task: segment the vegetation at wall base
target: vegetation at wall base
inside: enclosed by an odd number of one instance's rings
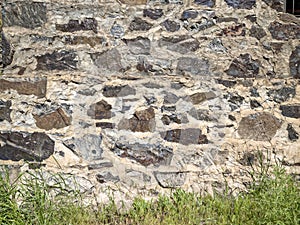
[[[181,189],[173,190],[169,196],[163,195],[154,201],[147,201],[141,198],[136,198],[129,210],[120,210],[112,198],[109,204],[99,206],[95,211],[95,207],[83,205],[80,196],[76,190],[72,191],[66,189],[63,178],[55,175],[55,182],[50,184],[43,179],[42,172],[21,174],[12,184],[7,172],[0,176],[0,225],[21,225],[25,224],[40,225],[76,225],[117,224],[143,224],[147,225],[158,224],[174,225],[183,224],[247,224],[274,224],[295,225],[300,224],[300,195],[299,184],[290,176],[286,174],[284,169],[278,166],[273,169],[272,174],[260,176],[259,182],[254,182],[246,193],[241,193],[235,197],[227,193],[217,194],[213,196],[208,195],[202,196],[196,193],[189,193]]]

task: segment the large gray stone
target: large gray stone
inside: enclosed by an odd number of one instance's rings
[[[238,58],[234,59],[230,66],[228,70],[224,71],[229,75],[234,77],[249,78],[255,77],[258,75],[260,66],[260,62],[257,60],[253,60],[250,54],[246,53],[247,54],[241,54]]]
[[[184,185],[186,178],[186,173],[180,172],[162,172],[156,171],[155,170],[154,175],[159,185],[164,188],[177,188],[182,186],[183,185]]]
[[[256,1],[257,0],[226,0],[224,1],[228,4],[227,5],[237,9],[249,9],[253,8],[254,5],[255,7]]]
[[[292,39],[300,39],[300,31],[299,24],[285,24],[275,21],[269,25],[269,30],[273,38],[279,40],[287,40],[285,41]]]
[[[291,76],[294,76],[292,77],[300,79],[300,45],[298,46],[297,46],[295,50],[292,53],[290,57],[290,61],[289,63]],[[300,31],[299,32],[299,39],[300,37]],[[300,30],[300,28],[298,29]]]
[[[61,31],[64,32],[72,32],[79,31],[84,30],[82,31],[91,30],[95,33],[97,33],[97,25],[98,27],[97,21],[93,18],[86,18],[82,21],[76,20],[71,20],[66,24],[56,24],[56,29]]]
[[[295,104],[291,105],[281,105],[280,107],[281,112],[282,110],[282,115],[287,117],[294,118],[300,118],[300,104]]]
[[[160,39],[158,43],[160,47],[166,47],[168,50],[181,53],[181,54],[185,54],[190,52],[194,52],[198,49],[200,44],[199,41],[198,41],[194,39],[189,36],[174,36],[170,37],[164,37]]]
[[[161,132],[160,134],[163,139],[169,142],[173,142],[178,143],[185,145],[196,144],[207,144],[208,142],[207,136],[202,134],[202,132],[200,129],[192,128],[188,128],[186,129],[177,129],[169,130],[165,132]]]
[[[150,53],[150,40],[147,38],[142,37],[138,37],[134,39],[124,39],[124,41],[127,45],[128,46],[131,53],[134,54],[140,54],[149,55]]]
[[[210,74],[209,68],[209,64],[208,60],[199,58],[184,57],[180,57],[178,61],[176,72],[180,74],[189,74],[196,75],[205,76]]]
[[[103,95],[106,97],[124,97],[130,95],[134,95],[136,94],[136,90],[128,85],[120,85],[118,86],[105,86],[103,89]]]
[[[118,50],[114,48],[114,49],[109,50],[101,53],[93,53],[92,52],[91,57],[94,63],[99,69],[99,71],[103,72],[102,71],[102,70],[110,72],[121,72],[123,69],[123,67],[121,63],[121,56]]]
[[[90,107],[87,112],[87,113],[91,118],[96,119],[109,119],[115,115],[113,114],[115,113],[111,112],[112,106],[105,101],[106,100],[102,100],[94,104],[90,105]]]

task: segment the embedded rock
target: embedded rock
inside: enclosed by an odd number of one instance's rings
[[[285,1],[283,0],[263,0],[264,4],[265,3],[272,8],[280,12],[284,12],[285,6]]]
[[[210,100],[216,98],[216,95],[212,92],[198,92],[200,93],[195,93],[189,96],[188,99],[190,99],[193,104],[195,105],[203,103],[205,101]]]
[[[257,38],[259,40],[266,36],[267,35],[263,28],[259,26],[255,25],[253,25],[250,30],[250,36]]]
[[[54,152],[54,147],[55,143],[49,136],[44,133],[40,133],[36,132],[32,133],[24,132],[0,132],[0,143],[1,141],[0,150],[0,159],[5,160],[19,161],[23,159],[29,161],[41,161],[46,159],[50,157]]]
[[[190,115],[194,118],[198,120],[209,121],[217,121],[217,117],[216,119],[215,117],[211,115],[209,110],[201,109],[197,109],[193,108],[189,111],[189,115]]]
[[[246,78],[250,78],[255,77],[258,75],[260,66],[260,62],[257,60],[253,60],[250,54],[246,53],[247,54],[241,54],[238,58],[234,59],[230,66],[228,70],[224,71],[229,75],[235,77]]]
[[[163,104],[175,104],[180,98],[176,95],[170,92],[166,92],[168,93],[165,93],[164,100]]]
[[[174,21],[172,21],[168,19],[166,20],[161,24],[165,27],[165,29],[170,32],[175,32],[179,30],[180,28],[180,24]]]
[[[289,64],[290,68],[290,72],[291,76],[294,76],[292,77],[300,79],[300,46],[297,46],[295,50],[292,53],[290,57],[290,61]],[[300,38],[300,33],[299,35],[299,40]]]
[[[239,124],[239,126],[237,131],[241,138],[246,139],[251,139],[257,141],[270,141],[275,135],[277,131],[281,126],[281,121],[271,114],[266,112],[259,112],[242,118]]]
[[[121,3],[130,5],[134,6],[135,5],[140,5],[148,3],[147,2],[147,0],[120,0]]]
[[[134,54],[138,55],[139,54],[149,55],[150,53],[150,40],[148,38],[138,37],[134,39],[124,39],[124,41],[127,45],[128,46],[131,53]]]
[[[135,17],[133,21],[131,22],[129,26],[129,30],[134,31],[148,31],[153,25],[142,19],[138,17]]]
[[[36,69],[39,70],[73,70],[77,69],[77,62],[76,58],[77,56],[75,52],[66,50],[63,50],[59,51],[55,51],[52,53],[46,53],[45,55],[37,56],[36,57],[37,61],[37,65]]]
[[[119,176],[114,176],[111,172],[105,171],[102,172],[96,175],[96,180],[100,183],[112,182],[116,183],[116,182],[120,181],[120,180]]]
[[[155,171],[154,174],[155,177],[160,186],[164,188],[176,188],[180,187],[185,183],[186,177],[186,173],[182,172],[163,172]]]
[[[275,21],[269,25],[269,30],[273,38],[279,40],[287,40],[285,41],[292,39],[300,39],[300,32],[299,25],[293,24],[283,24],[279,22]]]
[[[189,73],[193,75],[205,76],[210,74],[209,68],[209,64],[208,60],[199,58],[184,57],[180,57],[182,58],[179,58],[176,71],[178,72],[176,73],[182,74]]]
[[[202,5],[212,7],[215,5],[215,0],[194,0],[194,3],[199,4],[197,5]]]
[[[109,50],[101,53],[93,53],[92,52],[91,57],[94,63],[99,69],[99,71],[103,71],[114,72],[119,72],[123,70],[123,67],[121,63],[121,56],[118,50],[114,48],[114,49]]]
[[[169,142],[173,142],[183,144],[181,145],[200,144],[207,144],[208,142],[206,135],[203,135],[201,130],[200,129],[192,128],[188,128],[186,129],[177,129],[169,130],[165,132],[161,132],[161,137],[165,140]]]
[[[105,86],[103,89],[103,95],[106,97],[124,97],[130,95],[135,95],[136,93],[135,89],[129,86],[129,85],[126,85],[122,86]]]
[[[298,140],[299,138],[299,134],[292,125],[293,124],[288,124],[287,128],[288,134],[288,136],[289,140],[294,141]]]
[[[97,33],[97,21],[93,18],[86,18],[81,22],[77,20],[71,20],[67,23],[69,24],[56,24],[56,29],[61,31],[64,32],[72,32],[84,30],[82,31],[91,30],[95,33]]]
[[[11,46],[9,42],[6,38],[3,32],[1,32],[2,38],[1,44],[2,48],[1,51],[2,49],[2,60],[3,68],[11,64],[13,59],[14,52],[11,48]]]
[[[282,115],[287,117],[294,118],[300,118],[300,104],[297,104],[293,105],[281,105],[280,107],[281,112],[282,110]]]
[[[194,39],[189,36],[174,36],[170,37],[164,37],[158,41],[160,47],[166,47],[168,50],[176,52],[183,54],[189,53],[190,52],[194,52],[198,49],[200,44],[199,41],[198,41]]]
[[[115,113],[111,112],[112,106],[105,101],[106,100],[102,100],[96,103],[91,105],[87,112],[87,113],[91,118],[96,119],[109,119],[115,115],[113,114]]]
[[[194,19],[198,17],[198,12],[195,10],[190,9],[183,11],[181,18],[183,20]]]
[[[65,43],[71,45],[77,45],[81,44],[88,45],[92,47],[95,47],[97,45],[103,45],[105,42],[105,38],[101,37],[97,37],[79,36],[65,36]]]
[[[224,1],[228,4],[227,5],[237,9],[252,9],[254,5],[255,7],[256,1],[257,0],[226,0]]]
[[[143,11],[143,15],[144,17],[148,17],[154,20],[156,20],[163,16],[163,14],[164,14],[162,9],[144,9]]]
[[[34,119],[36,120],[36,126],[40,128],[45,130],[58,129],[71,125],[71,117],[67,115],[65,111],[61,108],[59,108],[53,112],[43,115],[34,115]]]
[[[270,98],[270,99],[274,99],[272,100],[278,103],[281,103],[290,99],[294,97],[295,97],[296,93],[295,87],[291,87],[287,86],[279,89],[276,89],[268,91],[267,94]]]
[[[10,116],[12,109],[10,109],[10,108],[12,104],[13,103],[9,100],[10,101],[6,101],[0,100],[0,122],[4,121],[5,120],[9,122],[11,122],[11,116]]]

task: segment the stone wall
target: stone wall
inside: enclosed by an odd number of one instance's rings
[[[63,0],[3,0],[2,5],[3,28],[1,45],[3,70],[0,80],[0,154],[1,164],[10,166],[11,170],[22,170],[39,167],[66,174],[74,174],[85,191],[94,191],[100,199],[104,190],[111,189],[116,193],[134,195],[144,192],[148,195],[155,195],[171,188],[181,187],[187,190],[212,192],[223,188],[226,182],[233,191],[242,190],[249,179],[248,172],[253,164],[259,163],[261,150],[264,163],[281,162],[291,174],[300,175],[300,85],[300,20],[292,15],[284,14],[283,0],[191,0],[187,1],[173,0]]]

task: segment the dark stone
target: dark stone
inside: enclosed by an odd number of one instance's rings
[[[144,17],[148,17],[154,20],[156,20],[163,16],[163,14],[164,14],[162,9],[144,9],[143,11],[143,15]]]
[[[144,110],[138,111],[136,111],[133,117],[129,119],[125,119],[121,120],[118,126],[119,131],[120,130],[124,129],[126,130],[130,130],[134,132],[153,132],[155,129],[156,124],[155,123],[155,113],[153,108],[151,107],[149,108]]]
[[[169,115],[163,115],[161,119],[163,123],[163,124],[168,125],[172,122],[179,124],[183,123],[187,123],[189,122],[187,116],[182,114],[179,115],[173,114]]]
[[[217,121],[217,118],[216,118],[211,115],[210,114],[209,110],[203,109],[197,109],[193,108],[189,111],[189,115],[190,115],[194,118],[198,120],[209,121]]]
[[[34,29],[34,28],[42,26],[46,21],[47,23],[47,10],[46,3],[42,2],[13,2],[15,3],[11,3],[5,4],[5,5],[2,9],[3,21],[3,25],[6,26],[20,26],[25,28]]]
[[[231,22],[238,23],[238,18],[232,17],[218,17],[216,21],[218,22],[216,23],[221,23],[225,22],[226,23]]]
[[[150,65],[148,61],[146,60],[148,59],[139,58],[138,64],[136,65],[136,69],[139,71],[148,73],[149,72],[153,72],[156,70],[154,70],[152,65]]]
[[[47,83],[47,78],[42,77],[44,78],[25,79],[16,79],[15,77],[14,81],[4,80],[6,79],[0,79],[0,91],[2,92],[6,90],[12,89],[17,91],[19,94],[24,95],[35,95],[39,98],[41,98],[45,97],[46,93]]]
[[[103,96],[108,97],[124,97],[130,95],[134,95],[136,94],[136,90],[128,85],[123,85],[125,86],[105,86],[103,89]]]
[[[259,92],[258,94],[257,88],[251,88],[250,91],[251,96],[254,97],[260,97]]]
[[[186,178],[186,173],[182,172],[164,172],[154,171],[153,173],[159,185],[164,188],[177,188],[182,186],[183,185],[184,185]]]
[[[169,130],[165,132],[161,132],[160,134],[163,139],[169,142],[173,142],[178,143],[185,145],[196,144],[207,144],[208,142],[206,135],[203,135],[200,129],[192,128],[189,128],[185,129],[177,129]]]
[[[226,0],[224,1],[228,4],[227,5],[237,9],[252,9],[254,5],[255,7],[256,1],[257,0]]]
[[[175,104],[180,98],[174,94],[170,92],[166,92],[164,96],[164,100],[163,104]]]
[[[236,118],[232,115],[228,115],[228,118],[232,121],[236,121]]]
[[[171,37],[164,37],[161,39],[160,39],[158,43],[160,47],[162,47],[166,46],[168,50],[181,53],[181,54],[185,54],[190,52],[194,52],[198,49],[199,49],[200,42],[194,39],[189,36],[173,36]]]
[[[130,23],[129,28],[130,31],[147,31],[151,29],[153,25],[142,19],[137,17],[135,17],[133,21]]]
[[[251,109],[258,108],[258,107],[262,107],[262,105],[256,100],[250,100],[250,105]]]
[[[287,128],[288,134],[288,136],[289,140],[294,141],[298,140],[299,138],[299,134],[294,128],[292,125],[293,124],[288,124]]]
[[[89,89],[78,90],[80,91],[76,92],[81,95],[90,96],[94,96],[95,95],[97,91],[93,88]]]
[[[147,103],[147,105],[150,105],[158,101],[157,100],[154,96],[144,96],[145,99]]]
[[[104,168],[113,167],[113,163],[109,161],[101,160],[102,161],[97,161],[88,165],[88,170],[102,169]]]
[[[65,111],[61,108],[59,108],[56,110],[48,114],[42,115],[35,115],[33,116],[36,121],[36,126],[42,129],[49,130],[54,129],[52,128],[59,129],[71,125],[71,117],[67,115],[66,115]]]
[[[5,120],[9,122],[11,122],[11,118],[10,116],[12,109],[10,109],[10,108],[12,104],[13,103],[9,100],[5,102],[6,101],[0,100],[0,122],[4,121]]]
[[[97,122],[96,125],[96,127],[101,127],[103,129],[112,129],[116,126],[115,125],[114,123],[106,122]]]
[[[166,106],[164,104],[161,108],[161,112],[167,111],[170,112],[175,112],[176,110],[176,106]]]
[[[1,32],[2,34],[2,39],[1,44],[2,50],[1,48],[2,52],[2,59],[1,57],[2,61],[3,67],[4,68],[12,63],[14,52],[11,48],[11,46],[9,42],[6,38],[3,32]]]
[[[232,87],[236,85],[237,81],[231,80],[229,80],[217,79],[217,83],[220,84],[221,84],[226,87]]]
[[[252,166],[255,161],[255,155],[253,153],[247,152],[245,153],[244,153],[242,158],[239,161],[240,164],[244,166]]]
[[[265,3],[272,8],[280,12],[284,12],[284,6],[285,8],[284,1],[285,0],[261,0]]]
[[[187,10],[183,11],[181,18],[183,20],[194,19],[198,17],[198,11],[189,9],[190,10]]]
[[[230,92],[228,102],[229,102],[238,106],[240,106],[243,102],[244,101],[244,97],[241,96],[237,94],[231,94]]]
[[[50,157],[54,152],[54,147],[55,143],[49,136],[44,133],[40,133],[36,132],[32,133],[24,132],[9,132],[0,132],[0,139],[1,143],[0,150],[0,160],[7,160],[18,161],[23,159],[26,161],[41,161],[46,159]]]
[[[210,74],[209,68],[210,66],[208,60],[199,58],[183,57],[182,57],[178,59],[177,70],[176,68],[177,73],[182,74],[189,73],[193,75],[196,75],[205,76]]]
[[[290,72],[291,76],[294,76],[292,77],[300,79],[300,45],[298,46],[297,46],[295,50],[292,53],[289,60],[290,60],[289,64],[290,68]]]
[[[94,63],[99,69],[102,73],[103,69],[104,71],[115,72],[121,72],[123,69],[123,67],[121,63],[121,56],[118,50],[114,48],[114,49],[109,50],[101,53],[93,53],[92,52],[91,57]]]
[[[207,6],[212,7],[215,5],[215,0],[194,0],[194,4],[195,3],[199,5],[203,5]]]
[[[287,40],[285,41],[292,39],[300,39],[300,30],[299,25],[293,24],[283,24],[276,21],[273,21],[269,26],[269,30],[273,38],[279,40]]]
[[[238,133],[242,139],[251,139],[257,141],[269,141],[273,138],[277,131],[281,126],[281,121],[275,117],[271,114],[266,112],[258,112],[260,113],[251,114],[248,116],[242,118],[239,124],[238,131]]]
[[[281,87],[283,88],[268,91],[267,94],[272,100],[278,103],[281,103],[290,99],[291,98],[295,97],[296,93],[295,87],[291,87],[287,86],[288,87]]]
[[[124,28],[124,27],[120,25],[115,23],[111,28],[110,32],[114,38],[119,39],[123,37],[125,33]]]
[[[87,116],[88,115],[94,119],[109,119],[113,117],[114,115],[115,114],[111,112],[112,106],[105,101],[106,100],[102,100],[94,104],[92,104],[87,112]]]
[[[157,165],[155,166],[162,165],[170,165],[173,155],[173,150],[160,144],[152,144],[132,143],[134,144],[120,142],[118,140],[112,150],[114,153],[123,158],[126,158],[131,159],[139,163],[144,166]]]
[[[93,18],[86,18],[82,21],[75,20],[71,20],[67,23],[69,24],[56,24],[56,29],[63,32],[70,32],[91,30],[95,33],[97,33],[97,25],[98,27],[97,21]]]
[[[253,25],[250,30],[250,36],[253,37],[254,37],[259,40],[266,36],[267,34],[262,27],[255,25]]]
[[[212,92],[198,92],[200,93],[195,93],[189,96],[188,99],[195,105],[203,103],[205,101],[210,100],[216,98],[216,95]]]
[[[294,104],[296,105],[281,105],[280,108],[281,112],[282,110],[282,115],[287,117],[294,118],[300,118],[300,105],[298,104]]]
[[[223,31],[220,34],[220,36],[224,36],[222,35],[234,37],[240,36],[244,36],[246,35],[246,31],[245,26],[244,24],[234,24],[236,25],[232,25],[221,30]]]
[[[171,83],[171,88],[178,90],[182,88],[184,85],[181,83]]]
[[[134,54],[142,54],[149,55],[150,53],[150,40],[147,38],[142,37],[138,37],[134,39],[124,39],[124,41],[127,45],[128,46],[131,53]]]
[[[161,24],[165,27],[165,29],[170,32],[175,32],[179,30],[180,28],[180,23],[174,22],[176,21],[172,21],[168,19],[166,20]]]
[[[211,50],[215,52],[219,52],[223,53],[228,51],[227,50],[224,46],[221,40],[222,39],[216,38],[215,38],[208,44],[210,45],[208,45]]]
[[[66,35],[64,40],[66,44],[75,45],[84,44],[88,45],[92,47],[95,47],[97,45],[102,45],[106,42],[105,38],[101,37],[97,37],[79,36],[72,36],[68,35],[67,37]]]
[[[156,83],[148,82],[149,83],[144,83],[143,86],[145,86],[146,88],[155,89],[159,89],[164,87],[162,86],[161,85]]]
[[[256,15],[247,15],[245,18],[249,20],[250,22],[254,23],[258,20],[257,19]]]
[[[194,32],[196,33],[204,30],[214,26],[215,24],[215,23],[214,19],[209,19],[203,18],[199,21],[194,23],[189,23],[184,25],[185,28],[189,31]]]
[[[39,70],[75,70],[77,67],[77,63],[78,61],[76,60],[77,54],[73,51],[69,51],[63,50],[61,51],[55,51],[52,53],[46,53],[45,55],[37,56],[36,57],[37,61],[37,65],[36,69]]]
[[[230,66],[228,70],[224,71],[229,75],[234,77],[247,78],[252,78],[257,76],[259,72],[260,64],[261,63],[257,60],[253,60],[250,54],[246,53],[247,54],[241,54],[238,58],[234,59]]]
[[[96,179],[99,183],[103,184],[101,183],[111,182],[115,183],[120,181],[120,180],[119,176],[114,176],[111,172],[105,171],[102,172],[98,174],[96,174]]]

